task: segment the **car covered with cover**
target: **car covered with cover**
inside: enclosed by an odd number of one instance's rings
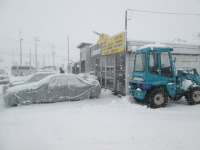
[[[101,88],[99,83],[97,80],[89,79],[85,80],[76,75],[70,74],[56,74],[45,77],[44,79],[43,79],[37,82],[20,85],[13,87],[9,88],[6,92],[4,96],[4,100],[7,106],[13,106],[25,104],[45,103],[52,102],[58,102],[65,101],[78,100],[90,98],[99,97],[99,96],[101,92]]]

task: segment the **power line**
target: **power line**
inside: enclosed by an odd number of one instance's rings
[[[11,54],[12,49],[8,48],[4,48],[0,47],[0,52],[8,52],[8,50]],[[42,48],[42,50],[47,50],[51,51],[52,50],[52,46],[49,48]],[[58,49],[62,49],[65,50],[67,49],[61,48],[54,47],[54,48]],[[73,53],[75,53],[79,54],[79,52],[74,50]],[[17,51],[21,49],[17,48],[14,48],[15,52],[17,49]],[[65,57],[67,56],[59,55]],[[44,52],[45,54],[48,52]],[[29,52],[27,51],[26,51],[27,53]],[[59,53],[61,53],[60,50]],[[38,45],[40,45],[39,43]]]
[[[56,46],[57,45],[65,45],[63,43],[57,44],[56,45],[54,44],[52,43],[54,42],[43,41],[45,40],[40,40],[40,43],[38,44],[36,44],[40,47],[47,47],[51,48],[53,44],[54,45],[55,45],[56,49],[65,50],[67,49],[67,47],[65,48],[58,46],[60,47]],[[12,41],[18,43],[19,43],[19,41],[14,39],[4,37],[0,37],[0,40],[5,40]],[[34,45],[35,43],[36,42],[32,42],[24,40],[23,39],[23,44],[30,44]]]
[[[17,42],[18,44],[19,40],[7,38],[5,37],[0,37],[1,40],[4,40],[16,42]],[[34,42],[25,41],[22,43],[33,44],[34,44]]]
[[[40,40],[40,44],[38,45],[42,45],[49,46],[51,47],[54,42],[49,42],[45,41],[41,40],[43,41]],[[19,41],[15,39],[8,38],[4,37],[0,37],[1,41],[2,40],[12,41],[18,43]],[[34,46],[35,42],[32,42],[24,40],[23,39],[23,43],[29,44],[33,44]],[[55,45],[65,45],[62,43],[58,44]],[[64,48],[63,47],[63,49],[64,49]]]
[[[139,10],[132,9],[128,9],[126,10],[138,12],[149,13],[155,13],[160,14],[173,15],[181,15],[194,16],[200,16],[200,14],[195,14],[183,13],[169,12],[161,12],[153,11]]]
[[[6,51],[9,50],[11,51],[13,49],[4,48],[0,48],[1,49]],[[19,50],[19,48],[14,48],[17,50]]]
[[[41,40],[42,43],[46,43],[48,45],[52,45],[53,42],[55,45],[66,45],[66,43],[56,42],[49,41]]]

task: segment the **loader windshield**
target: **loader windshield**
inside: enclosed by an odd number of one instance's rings
[[[161,52],[161,75],[167,77],[172,78],[173,77],[172,66],[170,60],[169,53],[167,52]]]
[[[137,72],[144,72],[145,70],[145,61],[146,63],[145,58],[146,54],[143,52],[144,53],[140,53],[136,54],[135,60],[134,71]]]

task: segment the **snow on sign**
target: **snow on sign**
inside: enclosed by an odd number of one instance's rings
[[[107,55],[115,53],[117,53],[121,52],[125,50],[125,33],[124,32],[117,35],[112,37],[107,41],[102,43],[102,48],[101,55]]]

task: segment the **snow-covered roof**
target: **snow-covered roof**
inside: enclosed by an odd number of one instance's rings
[[[85,46],[89,46],[93,44],[89,43],[82,43],[84,42],[80,43],[81,44],[77,45],[77,48],[81,48]]]
[[[173,53],[178,54],[200,54],[200,45],[189,44],[177,43],[164,43],[156,44],[155,42],[149,41],[134,40],[132,41],[128,41],[128,50],[134,52],[138,49],[139,49],[145,45],[148,45],[149,46],[153,44],[154,46],[155,44],[159,46],[164,45],[168,47],[174,48],[173,49]]]
[[[174,51],[173,52],[173,53],[180,54],[200,54],[200,45],[185,44],[177,43],[165,43],[166,45],[172,47]]]
[[[142,46],[138,49],[150,48],[157,47],[161,48],[165,48],[169,47],[163,44],[149,44],[147,45]]]

